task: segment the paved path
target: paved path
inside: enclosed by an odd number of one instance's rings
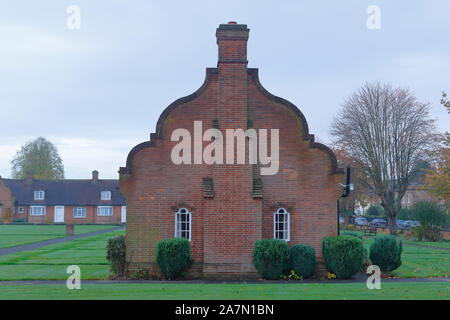
[[[357,279],[345,280],[314,280],[314,279],[298,281],[268,280],[235,281],[211,280],[192,280],[176,281],[154,280],[81,280],[82,284],[100,284],[98,285],[107,284],[281,284],[303,284],[320,283],[324,284],[327,283],[331,284],[342,283],[365,283],[367,278],[358,278]],[[19,281],[0,281],[0,286],[5,285],[15,286],[16,285],[65,285],[67,280],[21,280]],[[396,278],[382,279],[381,282],[450,282],[450,278],[440,277],[434,278]]]
[[[46,246],[54,244],[61,243],[73,240],[97,235],[113,231],[120,230],[124,228],[124,226],[120,226],[118,227],[110,228],[102,230],[84,233],[71,236],[53,239],[42,241],[32,243],[8,248],[0,249],[0,256],[1,256],[23,251],[32,250]]]

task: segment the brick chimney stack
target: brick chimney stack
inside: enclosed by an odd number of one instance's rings
[[[240,63],[247,64],[247,43],[249,36],[249,30],[245,24],[238,24],[233,21],[226,24],[222,24],[217,28],[216,33],[218,48],[218,66],[222,63]]]
[[[212,178],[214,182],[214,201],[210,202],[203,217],[205,226],[204,231],[204,274],[255,272],[252,262],[252,252],[255,241],[262,238],[262,201],[253,199],[252,195],[253,177],[253,166],[247,163],[243,164],[232,163],[234,164],[212,165]],[[247,43],[249,36],[247,25],[230,22],[226,24],[220,24],[216,31],[218,50],[217,100],[216,115],[219,130],[226,136],[226,129],[241,129],[246,130],[248,125],[248,96]],[[234,159],[237,159],[237,147],[234,151]]]
[[[96,170],[95,170],[93,171],[92,172],[92,182],[98,182],[99,174],[100,173]]]

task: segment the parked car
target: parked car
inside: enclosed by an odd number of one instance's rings
[[[344,218],[343,217],[339,217],[339,223],[344,224]]]
[[[379,228],[383,228],[387,227],[388,224],[386,220],[384,219],[373,219],[370,224],[370,226],[373,226]]]
[[[416,227],[420,226],[420,222],[418,221],[410,220],[405,221],[411,226],[409,227]]]
[[[396,223],[397,224],[397,228],[402,230],[406,230],[410,228],[411,228],[411,226],[408,221],[402,220],[397,220]]]
[[[362,217],[359,217],[355,218],[355,224],[358,225],[368,225],[368,220],[366,218]]]

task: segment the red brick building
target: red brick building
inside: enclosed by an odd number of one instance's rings
[[[273,95],[263,88],[258,78],[258,69],[247,68],[247,43],[249,32],[246,25],[230,23],[220,25],[216,33],[219,54],[217,68],[207,68],[205,82],[194,94],[176,100],[163,111],[157,123],[156,132],[151,134],[151,139],[134,147],[128,155],[126,167],[120,168],[120,190],[127,200],[127,258],[130,263],[130,269],[147,268],[158,274],[158,268],[155,263],[155,248],[159,240],[167,238],[184,237],[189,239],[194,262],[190,275],[197,277],[224,277],[243,278],[257,276],[252,261],[252,251],[256,240],[266,238],[279,238],[288,241],[288,245],[307,244],[315,248],[319,262],[322,258],[321,245],[323,237],[337,235],[336,200],[343,191],[339,184],[343,179],[343,171],[337,168],[336,158],[330,149],[314,140],[305,118],[299,109],[290,102]],[[227,129],[279,129],[279,169],[276,175],[260,175],[261,164],[174,164],[171,157],[171,149],[179,142],[170,140],[172,133],[179,128],[185,128],[190,132],[194,132],[194,121],[202,121],[203,129],[216,128],[223,132]],[[205,141],[203,148],[211,142]]]
[[[112,224],[125,223],[126,217],[126,211],[125,200],[119,190],[118,180],[106,179],[99,179],[97,171],[93,171],[92,179],[80,179],[74,180],[70,179],[58,180],[16,179],[0,179],[0,223],[19,222],[24,222],[42,224],[62,223],[75,224]]]

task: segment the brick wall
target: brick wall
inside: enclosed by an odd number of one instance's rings
[[[0,179],[0,223],[11,222],[13,218],[14,199],[10,190],[3,182],[1,178]]]
[[[207,75],[204,85],[193,95],[177,100],[162,113],[151,141],[138,146],[130,152],[126,168],[121,168],[120,183],[121,190],[127,200],[127,256],[131,270],[140,267],[150,268],[152,273],[159,273],[155,263],[155,248],[158,240],[174,237],[174,220],[176,208],[187,207],[192,213],[193,220],[191,248],[196,264],[192,276],[247,278],[257,276],[251,261],[253,247],[256,240],[264,238],[273,238],[273,213],[279,205],[290,209],[291,218],[291,244],[304,243],[315,247],[319,261],[321,257],[321,242],[323,237],[337,234],[336,200],[342,191],[338,185],[344,175],[337,169],[334,156],[328,148],[315,142],[309,131],[306,121],[300,111],[289,102],[271,95],[259,83],[256,69],[247,69],[246,46],[248,31],[244,25],[221,26],[217,32],[219,51],[218,68],[207,69]],[[271,176],[259,176],[259,170],[248,164],[238,164],[208,165],[204,164],[178,165],[173,164],[170,157],[172,147],[179,142],[171,142],[170,137],[173,130],[183,127],[193,133],[193,123],[197,120],[203,120],[203,130],[213,127],[213,119],[218,124],[220,130],[241,128],[246,129],[249,123],[255,128],[280,129],[280,168],[278,174]],[[215,195],[212,199],[203,197],[202,178],[213,178]],[[252,198],[252,183],[254,178],[261,178],[263,185],[263,198]]]
[[[69,224],[117,224],[121,223],[121,206],[113,206],[113,216],[97,216],[97,206],[64,206],[64,223]],[[55,206],[46,206],[46,216],[33,216],[29,214],[29,207],[23,207],[25,208],[23,216],[28,218],[28,223],[45,224],[50,224],[54,223],[54,218]],[[86,208],[86,218],[74,218],[73,213],[73,209],[77,207],[81,207]],[[16,218],[20,218],[18,214],[16,214]]]

